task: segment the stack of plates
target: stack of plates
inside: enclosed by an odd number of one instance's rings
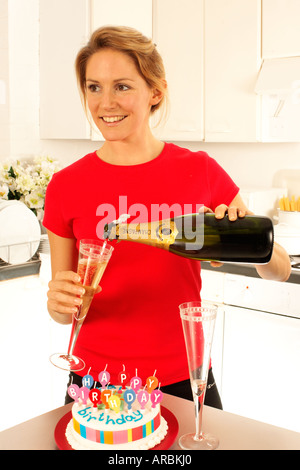
[[[12,201],[0,200],[0,258],[4,261],[10,264],[21,264],[31,259],[36,252],[40,244],[41,232],[40,225],[35,215],[26,205],[21,202],[13,200]]]

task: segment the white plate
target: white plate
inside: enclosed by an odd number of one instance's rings
[[[34,214],[23,202],[15,201],[1,201],[0,208],[0,258],[10,264],[20,264],[29,260],[36,252],[39,246],[41,234],[40,224]]]

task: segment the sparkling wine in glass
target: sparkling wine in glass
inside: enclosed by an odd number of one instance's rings
[[[79,371],[85,368],[85,362],[80,358],[74,355],[73,352],[81,327],[87,314],[97,288],[103,275],[112,253],[113,249],[106,241],[86,239],[80,241],[78,266],[77,271],[81,279],[81,284],[84,288],[85,292],[82,297],[82,303],[72,318],[72,325],[69,346],[67,354],[56,353],[51,356],[50,360],[55,366],[64,370],[73,371]]]
[[[215,322],[218,306],[199,301],[183,303],[179,306],[185,341],[190,377],[195,409],[196,432],[186,434],[180,437],[179,444],[183,449],[192,450],[211,450],[217,448],[219,443],[217,438],[209,434],[204,434],[202,430],[202,417],[204,401],[206,391],[207,381]]]

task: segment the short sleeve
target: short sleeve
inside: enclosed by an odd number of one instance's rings
[[[45,200],[45,205],[43,223],[44,227],[59,236],[66,238],[74,238],[72,226],[72,220],[68,219],[68,216],[66,212],[66,204],[62,204],[65,200],[64,193],[64,186],[61,182],[61,179],[59,173],[53,174],[53,176],[47,188]]]
[[[218,205],[223,204],[229,205],[234,198],[239,192],[239,188],[225,170],[212,158],[208,156],[207,167],[207,177],[211,195],[211,209],[214,210]]]

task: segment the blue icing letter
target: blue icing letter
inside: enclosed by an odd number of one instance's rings
[[[134,417],[134,421],[136,422],[142,419],[143,418],[143,414],[139,411],[141,410],[135,410],[137,411],[133,412],[133,415],[135,415]]]
[[[94,419],[95,421],[97,418],[93,416],[89,416],[87,420],[88,423],[89,421]]]
[[[120,425],[125,424],[126,422],[124,415],[125,414],[121,414],[121,417],[116,419],[116,423]]]
[[[106,423],[105,422],[106,426],[108,424],[115,424],[114,418],[113,420],[111,417],[107,416]]]
[[[79,412],[77,413],[83,417],[86,417],[89,413],[86,411],[88,410],[92,407],[88,407],[86,408],[85,408],[81,410],[77,411]]]
[[[134,417],[130,414],[128,414],[125,419],[126,419],[126,421],[130,422],[134,420]]]

